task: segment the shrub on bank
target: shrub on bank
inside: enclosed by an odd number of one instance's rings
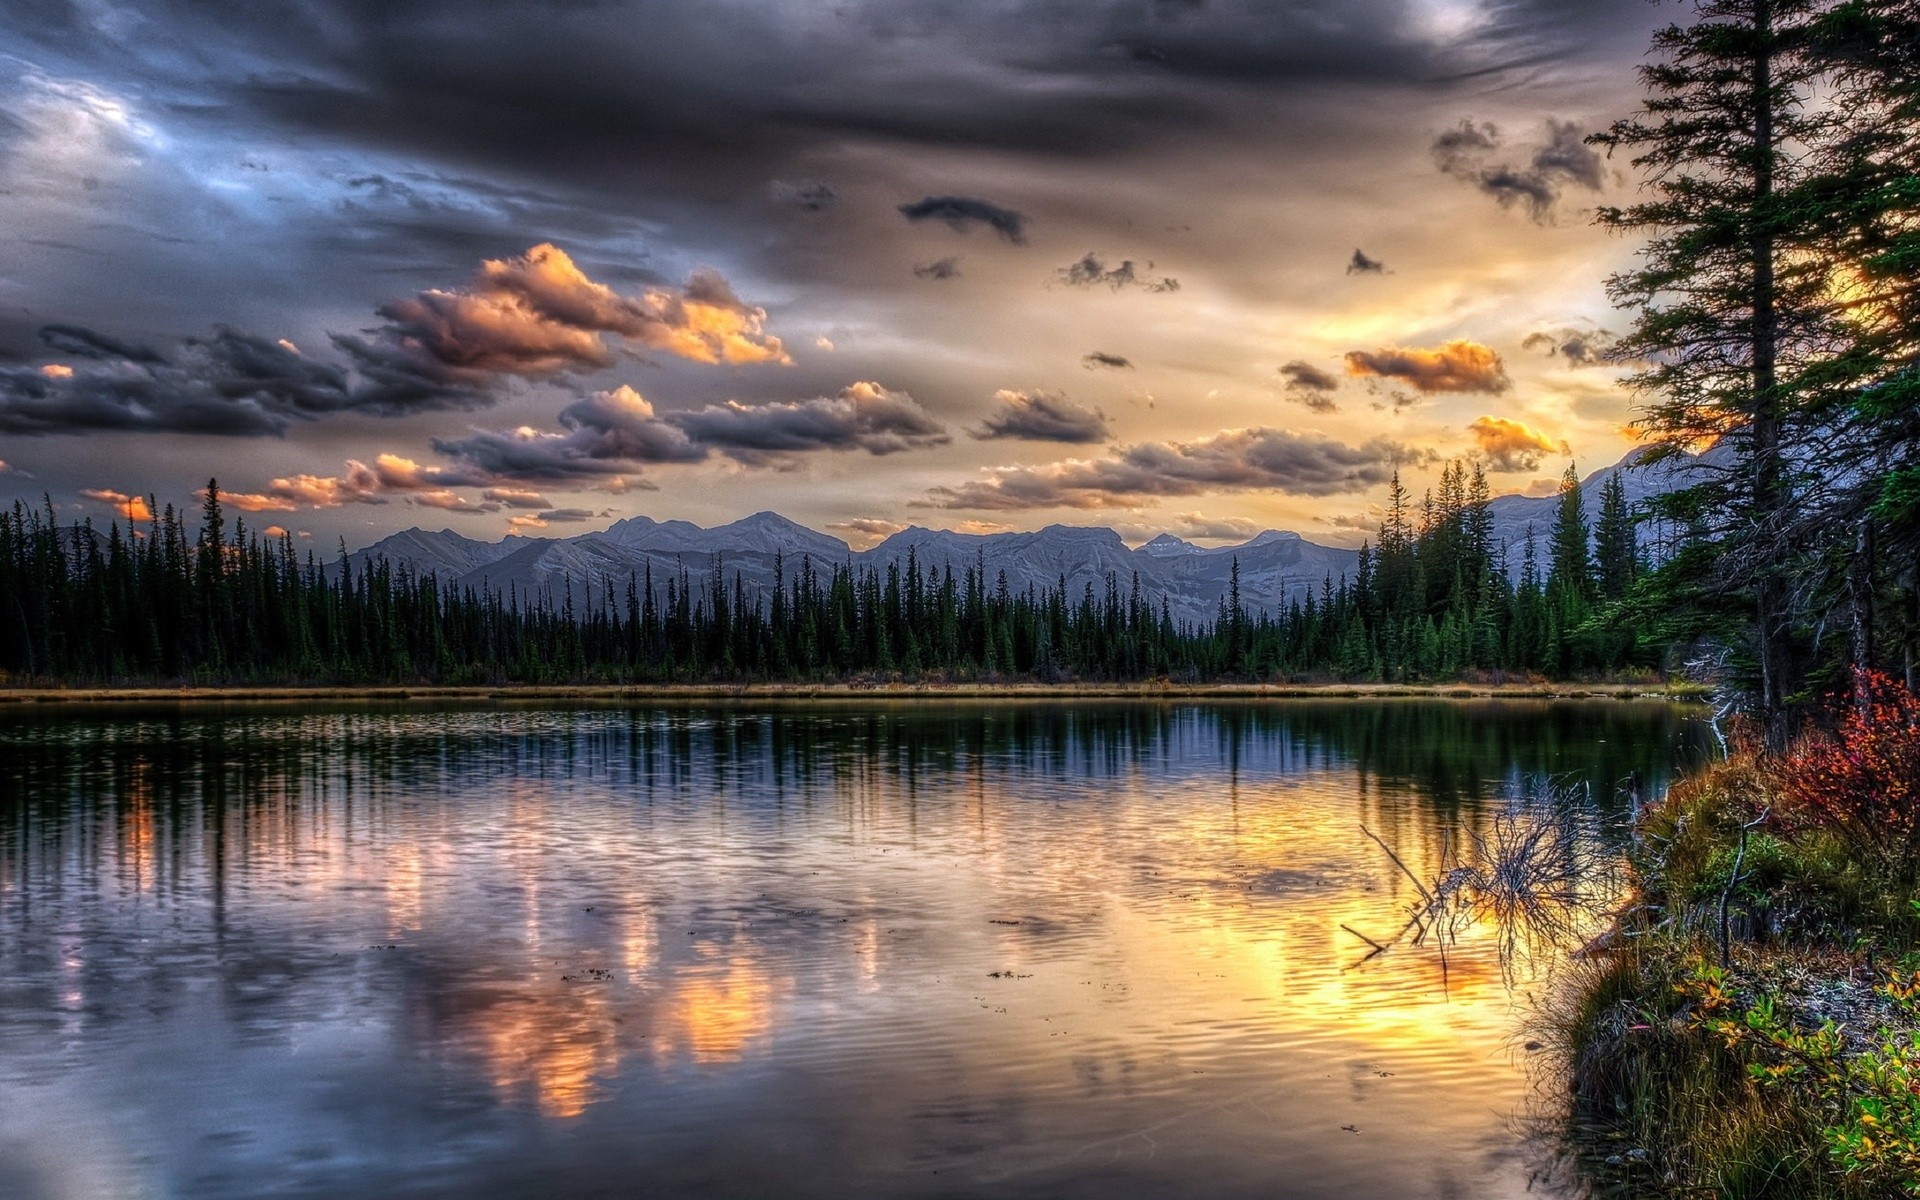
[[[1920,697],[1884,673],[1856,672],[1853,694],[1835,731],[1811,733],[1783,763],[1778,775],[1785,822],[1790,828],[1828,831],[1842,840],[1848,849],[1887,874],[1890,882],[1910,890],[1920,878]]]
[[[1920,1196],[1920,908],[1913,888],[1920,857],[1920,698],[1885,676],[1863,676],[1831,725],[1776,759],[1740,741],[1728,759],[1681,781],[1637,823],[1633,860],[1638,892],[1606,948],[1575,964],[1543,1015],[1569,1064],[1573,1144],[1609,1191],[1646,1196],[1813,1200]]]
[[[1778,1107],[1818,1119],[1820,1140],[1847,1187],[1873,1195],[1920,1195],[1920,971],[1898,968],[1872,990],[1872,1009],[1850,1013],[1855,1029],[1827,1014],[1816,1027],[1805,1020],[1805,1006],[1791,1006],[1769,990],[1743,996],[1732,975],[1704,965],[1678,988],[1693,1010],[1690,1024],[1719,1038],[1744,1064],[1749,1082]]]

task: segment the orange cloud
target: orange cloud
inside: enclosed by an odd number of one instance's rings
[[[464,481],[438,468],[385,452],[377,455],[371,465],[355,459],[347,460],[342,476],[320,476],[306,473],[273,479],[262,493],[222,492],[223,503],[247,511],[292,512],[302,507],[333,508],[349,503],[382,504],[387,493],[421,493],[428,497],[417,502],[454,511],[494,511],[496,506],[469,503],[446,488]]]
[[[1468,340],[1455,338],[1434,349],[1388,347],[1375,351],[1355,350],[1345,355],[1349,373],[1356,376],[1370,376],[1402,381],[1423,394],[1456,392],[1503,393],[1512,387],[1500,355],[1490,347]]]
[[[472,513],[498,512],[499,504],[492,502],[477,502],[467,499],[451,489],[436,489],[415,493],[409,499],[414,504],[453,512]]]
[[[440,362],[457,369],[534,375],[611,366],[615,359],[603,336],[609,334],[645,347],[703,363],[791,363],[780,339],[764,332],[765,310],[742,303],[722,276],[712,271],[696,271],[682,289],[652,288],[638,295],[625,295],[587,276],[562,249],[543,242],[517,257],[486,261],[466,289],[429,289],[381,307],[380,313],[396,323],[407,340]]]
[[[829,523],[827,528],[841,532],[847,536],[849,541],[857,545],[866,546],[872,545],[908,528],[906,524],[882,518],[857,518],[848,521]]]
[[[223,493],[223,502],[247,511],[268,511],[291,512],[303,505],[315,508],[330,508],[353,502],[380,503],[374,495],[379,481],[363,464],[350,460],[348,475],[344,478],[301,474],[273,479],[265,493]]]
[[[65,364],[55,363],[50,363],[39,367],[41,374],[50,379],[70,379],[75,375],[72,367]]]
[[[527,489],[508,487],[492,487],[485,490],[483,495],[486,500],[516,508],[545,509],[552,507],[550,501],[539,492]]]
[[[1568,452],[1567,442],[1559,441],[1518,421],[1492,416],[1481,416],[1468,426],[1478,449],[1485,457],[1491,470],[1498,472],[1530,472],[1538,469],[1543,455]]]
[[[222,491],[220,498],[223,505],[249,512],[292,512],[297,510],[298,506],[295,502],[265,493],[247,493]]]
[[[113,506],[119,515],[123,516],[131,522],[143,522],[152,520],[152,511],[146,499],[107,489],[83,489],[80,493],[83,497]]]

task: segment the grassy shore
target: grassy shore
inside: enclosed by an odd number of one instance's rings
[[[1920,698],[1883,679],[1876,694],[1784,755],[1739,746],[1731,757],[1684,780],[1647,811],[1635,829],[1634,896],[1612,929],[1580,953],[1542,1012],[1543,1040],[1558,1044],[1569,1072],[1568,1140],[1599,1195],[1747,1200],[1881,1200],[1920,1195],[1920,746]]]
[[[266,686],[0,687],[0,705],[301,702],[441,702],[518,701],[641,702],[843,700],[1203,700],[1460,698],[1464,699],[1701,699],[1705,690],[1686,683],[1637,681],[1557,683],[1535,682],[1400,684],[1077,683],[1073,684],[896,682],[600,685],[407,686]]]

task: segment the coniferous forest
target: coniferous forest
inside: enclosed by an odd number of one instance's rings
[[[434,683],[812,680],[856,677],[1049,680],[1429,680],[1492,672],[1562,677],[1658,667],[1662,651],[1610,617],[1643,569],[1633,516],[1613,479],[1596,530],[1587,529],[1577,477],[1569,470],[1555,523],[1513,563],[1491,543],[1486,476],[1457,463],[1444,470],[1438,491],[1415,504],[1396,479],[1376,542],[1363,546],[1354,578],[1329,579],[1272,613],[1243,600],[1236,579],[1211,621],[1182,624],[1143,597],[1137,579],[1109,575],[1103,586],[1014,591],[978,564],[908,562],[884,573],[806,558],[780,562],[770,595],[719,568],[532,595],[455,588],[431,575],[298,555],[290,538],[265,538],[226,518],[213,480],[197,522],[167,507],[142,528],[59,525],[50,509],[0,512],[0,593],[9,604],[0,667],[13,681]]]

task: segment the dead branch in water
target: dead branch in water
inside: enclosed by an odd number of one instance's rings
[[[1438,874],[1423,880],[1375,833],[1363,825],[1359,828],[1412,884],[1421,898],[1410,909],[1407,923],[1383,943],[1344,925],[1340,926],[1375,948],[1362,962],[1382,954],[1412,934],[1412,944],[1419,947],[1431,938],[1444,963],[1448,950],[1468,928],[1489,921],[1500,930],[1502,966],[1509,966],[1521,947],[1564,943],[1600,906],[1583,881],[1588,858],[1568,805],[1556,805],[1550,811],[1522,810],[1496,814],[1487,829],[1472,831],[1461,849],[1450,840],[1441,852]]]

